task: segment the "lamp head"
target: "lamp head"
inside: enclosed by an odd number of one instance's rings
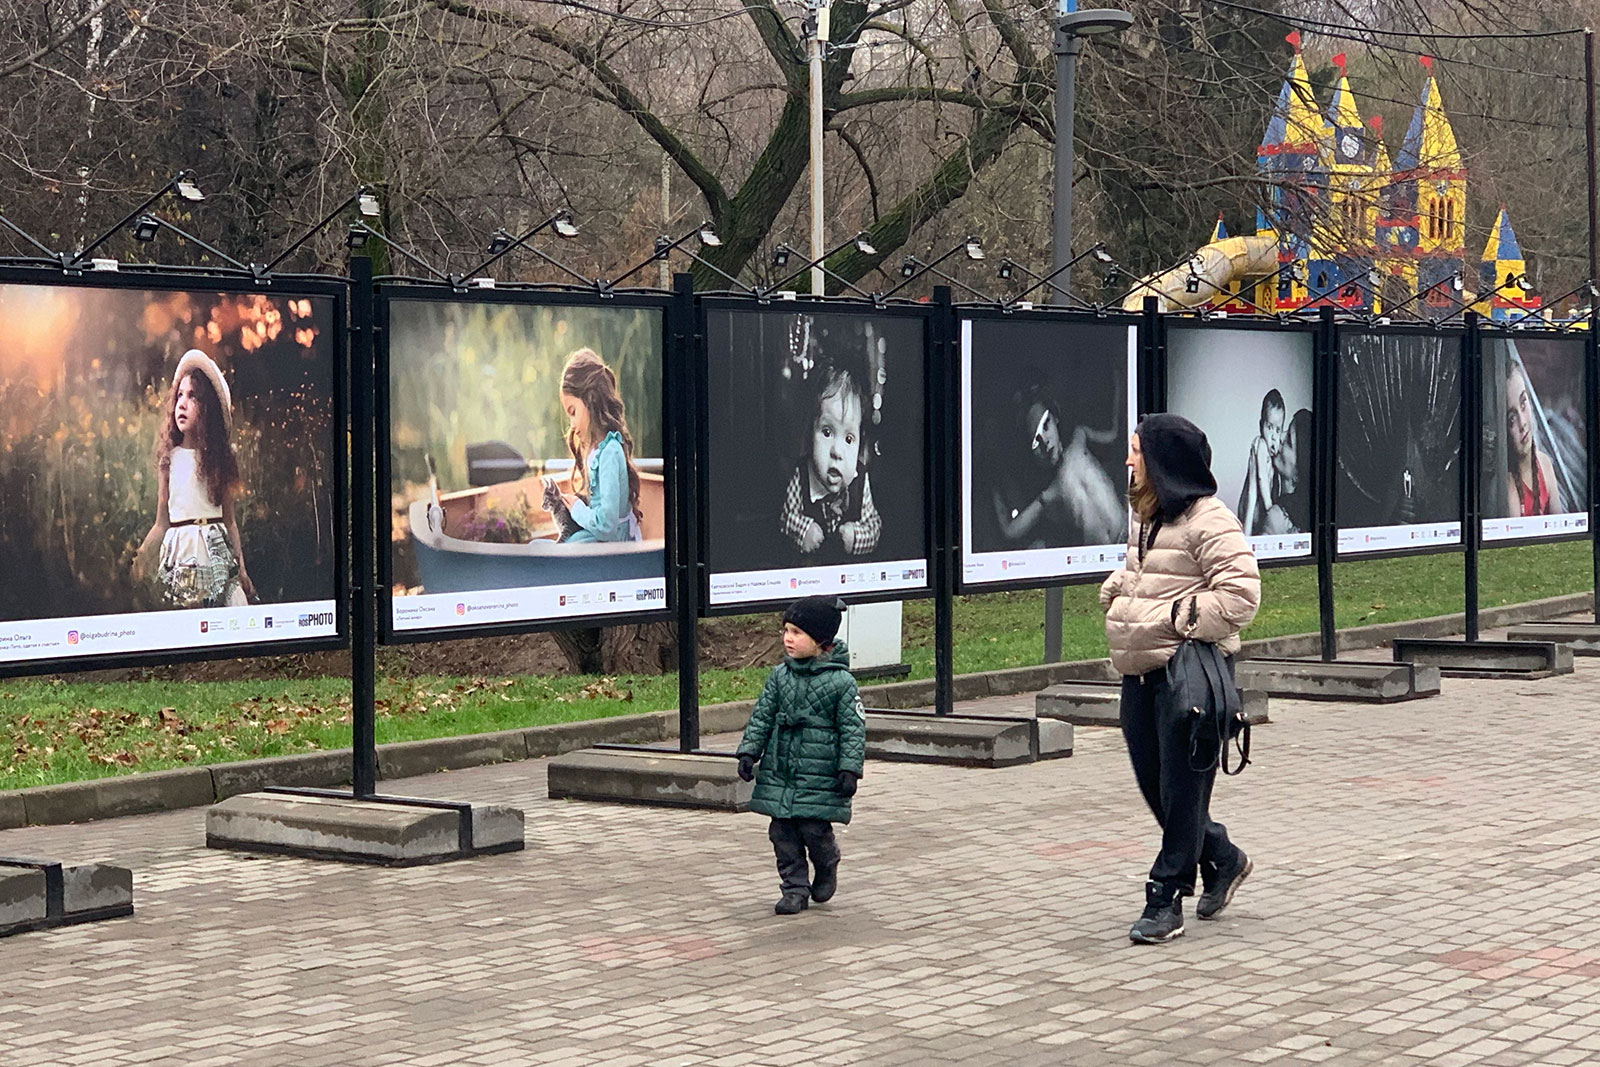
[[[366,246],[371,231],[362,223],[354,223],[349,227],[346,237],[347,248],[358,251]]]
[[[873,256],[877,254],[877,250],[870,242],[866,233],[862,232],[856,235],[854,239],[854,245],[858,252],[867,256]]]
[[[697,232],[698,239],[704,247],[720,247],[723,243],[709,222],[701,225]]]
[[[364,217],[377,218],[381,213],[381,205],[376,195],[363,186],[358,192],[356,200],[358,212]]]
[[[562,213],[554,218],[552,224],[555,233],[562,239],[571,239],[577,237],[580,231],[578,226],[569,213]]]
[[[159,231],[161,224],[154,216],[146,214],[138,218],[133,227],[133,234],[138,241],[145,242],[153,241]]]
[[[977,236],[968,236],[965,241],[964,251],[967,258],[972,261],[983,261],[986,256],[980,240]]]
[[[178,172],[173,181],[173,190],[184,200],[190,202],[203,202],[206,198],[195,182],[193,172],[185,170]]]
[[[775,267],[781,268],[786,266],[791,256],[791,251],[786,244],[780,243],[774,249],[772,253],[772,262]]]
[[[900,267],[900,273],[902,278],[909,279],[917,274],[918,262],[915,258],[909,257],[904,259]]]
[[[1012,278],[1014,273],[1014,263],[1008,258],[1002,260],[997,269],[997,277],[1003,280],[1008,280]]]
[[[493,234],[487,250],[489,254],[497,256],[508,250],[512,245],[514,240],[511,234],[503,228],[499,228]]]
[[[1090,252],[1093,259],[1099,263],[1109,265],[1114,261],[1114,257],[1105,248],[1102,243],[1097,243],[1091,247]]]

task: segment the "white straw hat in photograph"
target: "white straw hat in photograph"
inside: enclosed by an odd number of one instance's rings
[[[223,412],[225,429],[231,432],[232,407],[230,390],[217,364],[201,350],[191,349],[182,356],[173,376],[173,386],[176,387],[183,377],[191,372],[198,371],[207,377],[219,399]]]

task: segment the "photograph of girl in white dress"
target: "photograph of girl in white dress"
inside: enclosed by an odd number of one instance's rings
[[[336,304],[331,297],[15,283],[0,285],[0,523],[0,557],[7,561],[0,587],[0,619],[90,618],[125,613],[331,601],[339,590],[336,507]]]

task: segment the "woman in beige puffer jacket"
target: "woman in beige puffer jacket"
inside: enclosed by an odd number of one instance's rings
[[[1239,632],[1253,619],[1260,602],[1260,581],[1257,563],[1236,517],[1217,499],[1206,436],[1189,421],[1163,413],[1143,420],[1129,444],[1130,498],[1134,513],[1126,564],[1107,578],[1100,589],[1112,662],[1122,677],[1121,723],[1137,783],[1163,831],[1162,846],[1146,885],[1146,910],[1128,934],[1135,943],[1163,943],[1183,934],[1182,896],[1193,895],[1197,866],[1205,888],[1196,907],[1202,920],[1218,916],[1253,865],[1208,813],[1216,766],[1196,771],[1193,712],[1173,705],[1167,683],[1165,666],[1184,639],[1213,643],[1230,659],[1240,646]]]

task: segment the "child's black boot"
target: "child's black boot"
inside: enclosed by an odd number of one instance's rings
[[[808,908],[809,902],[807,894],[802,891],[785,891],[780,900],[774,905],[774,913],[780,915],[792,915],[800,913]]]

